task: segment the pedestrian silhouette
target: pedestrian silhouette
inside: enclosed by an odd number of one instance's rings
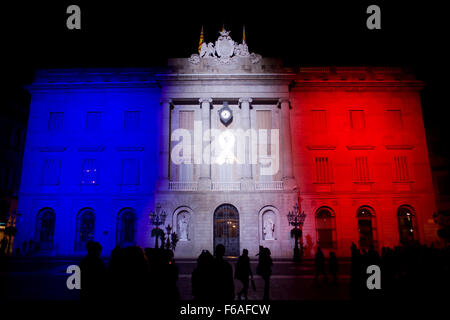
[[[270,249],[263,247],[260,246],[259,259],[257,267],[257,274],[261,276],[263,278],[264,282],[264,289],[263,300],[269,300],[270,286],[270,277],[272,273],[272,267],[273,263],[272,261]]]
[[[27,241],[25,241],[27,240],[23,241],[22,246],[22,254],[23,254],[25,255],[27,251]]]
[[[317,250],[315,257],[315,266],[316,270],[315,277],[315,281],[317,284],[320,275],[322,274],[324,276],[325,282],[328,282],[328,278],[325,269],[325,258],[323,253],[320,247],[318,247]]]
[[[329,255],[329,270],[330,274],[333,278],[333,284],[337,284],[337,280],[338,264],[338,260],[336,256],[335,252],[330,252]]]
[[[234,300],[235,295],[234,288],[233,272],[231,264],[224,259],[225,249],[224,245],[218,244],[215,251],[214,268],[214,291],[213,295],[217,301],[227,301]]]
[[[7,255],[7,254],[6,250],[7,252],[8,239],[7,241],[6,236],[5,236],[1,239],[0,244],[0,255]]]
[[[86,244],[87,256],[83,258],[80,264],[81,276],[81,283],[80,298],[84,300],[95,301],[101,300],[105,298],[106,274],[106,268],[104,263],[100,256],[103,247],[98,242],[90,241]]]
[[[192,274],[192,293],[194,300],[199,301],[208,301],[212,300],[213,287],[214,276],[213,272],[214,258],[208,250],[203,250],[199,256],[197,260],[197,265]]]
[[[248,251],[247,249],[243,249],[243,254],[239,257],[236,265],[235,274],[235,278],[242,282],[243,287],[242,288],[238,293],[238,299],[241,300],[243,294],[245,300],[248,300],[248,298],[249,277],[253,277],[253,276],[250,264],[250,260],[248,256]]]

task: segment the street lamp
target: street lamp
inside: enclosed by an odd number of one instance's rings
[[[300,258],[303,253],[303,246],[301,243],[301,254],[298,245],[298,239],[302,237],[302,227],[306,217],[306,215],[303,210],[300,214],[300,210],[297,202],[293,207],[293,211],[289,211],[287,215],[288,220],[289,224],[293,226],[294,227],[291,231],[291,236],[295,237],[295,243],[293,260],[296,261],[300,261]]]
[[[159,226],[164,225],[167,214],[164,210],[161,210],[161,205],[157,203],[155,211],[151,211],[149,214],[150,223],[156,227],[152,230],[152,236],[155,236],[155,248],[158,248],[158,238],[163,236],[164,235],[164,231],[159,228]]]

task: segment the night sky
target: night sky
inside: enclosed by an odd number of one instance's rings
[[[181,5],[171,1],[58,1],[22,1],[2,6],[2,51],[7,54],[3,60],[4,78],[12,89],[32,81],[33,72],[36,68],[83,67],[140,67],[165,66],[168,57],[187,57],[196,52],[200,30],[203,24],[206,42],[215,41],[223,23],[235,41],[241,41],[242,27],[245,23],[249,51],[268,57],[282,58],[286,66],[344,65],[353,66],[363,65],[400,66],[411,68],[418,78],[425,81],[427,85],[423,92],[423,110],[427,131],[439,139],[436,152],[448,155],[448,142],[444,139],[448,120],[442,115],[450,105],[447,98],[449,71],[449,58],[448,40],[449,36],[448,13],[443,7],[430,1],[417,3],[409,1],[275,1],[271,4],[261,1],[251,3],[220,1],[183,1]],[[75,3],[81,7],[82,30],[67,30],[66,25],[66,7]],[[381,7],[381,30],[367,30],[366,25],[366,7],[372,3]]]

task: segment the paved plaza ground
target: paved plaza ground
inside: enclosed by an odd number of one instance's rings
[[[77,300],[79,293],[75,290],[68,290],[66,286],[66,280],[68,276],[66,272],[67,266],[79,263],[80,259],[76,258],[44,258],[34,257],[28,258],[24,257],[9,260],[0,267],[0,298],[8,300]],[[271,289],[270,296],[272,300],[349,300],[349,291],[348,287],[350,262],[346,260],[340,260],[339,280],[337,285],[327,284],[321,279],[318,284],[314,284],[314,260],[304,260],[299,263],[283,260],[274,260],[273,273],[271,280]],[[178,286],[181,299],[186,300],[192,299],[191,288],[191,274],[196,265],[195,260],[176,260],[179,270]],[[249,300],[260,300],[263,295],[263,282],[261,278],[255,275],[256,291],[249,289]],[[254,274],[256,269],[257,261],[253,260],[251,264]],[[235,285],[236,293],[241,287],[240,282],[236,280]],[[234,268],[236,260],[229,260]]]

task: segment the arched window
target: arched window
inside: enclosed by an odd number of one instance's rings
[[[376,246],[376,233],[375,214],[374,210],[368,206],[363,206],[358,209],[357,214],[358,223],[359,239],[359,243],[360,247],[367,248],[372,245]]]
[[[315,218],[316,224],[316,231],[317,241],[318,245],[322,248],[336,248],[336,230],[335,217],[334,213],[331,208],[325,207],[320,207],[316,212]]]
[[[135,210],[129,208],[125,208],[120,211],[118,215],[117,222],[116,244],[124,247],[128,246],[135,245],[136,218]]]
[[[91,240],[94,240],[95,230],[95,214],[93,210],[89,208],[85,208],[80,211],[77,216],[76,227],[76,231],[75,250],[78,251],[85,250],[86,243]]]
[[[55,227],[55,222],[56,216],[54,210],[50,208],[44,208],[39,211],[37,215],[36,226],[35,239],[39,244],[41,250],[50,250],[53,248]]]
[[[415,213],[412,207],[405,205],[403,205],[398,208],[397,213],[399,232],[400,244],[407,244],[413,242],[418,237],[414,235],[415,231]]]

